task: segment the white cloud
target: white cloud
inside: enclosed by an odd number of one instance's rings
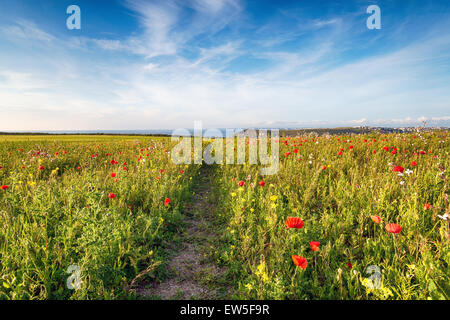
[[[243,9],[237,1],[195,1],[188,5],[194,10],[192,17],[186,18],[181,12],[187,2],[171,0],[159,3],[136,0],[129,0],[126,5],[134,11],[142,29],[137,33],[124,39],[92,39],[79,37],[64,41],[34,30],[34,38],[66,45],[65,52],[54,53],[54,48],[48,49],[49,59],[39,62],[42,66],[26,72],[10,68],[0,61],[0,110],[8,110],[8,117],[0,118],[0,126],[3,130],[34,129],[150,129],[184,127],[192,127],[194,120],[203,120],[205,127],[243,127],[268,124],[280,124],[296,126],[327,125],[416,124],[423,115],[428,121],[447,122],[450,97],[450,75],[442,71],[442,64],[433,64],[438,59],[448,59],[450,37],[436,34],[424,42],[411,43],[408,47],[358,60],[337,67],[332,63],[348,28],[347,24],[340,18],[308,21],[307,29],[335,27],[326,35],[298,52],[278,50],[263,50],[271,45],[261,46],[260,52],[249,48],[245,37],[228,38],[207,47],[193,46],[191,41],[204,34],[211,38],[227,26],[234,26]],[[259,68],[254,72],[227,69],[233,60],[242,56],[268,61],[264,68]],[[100,48],[119,55],[123,51],[141,56],[135,60],[117,59],[100,59],[90,62],[89,57]],[[186,59],[181,52],[188,44],[197,54],[194,58]],[[153,58],[170,55],[167,61]],[[19,29],[32,25],[22,22]],[[287,40],[293,35],[285,34]],[[77,57],[80,52],[84,54],[81,58]]]
[[[29,21],[21,19],[17,19],[14,25],[4,26],[0,27],[0,31],[3,37],[6,37],[11,40],[24,39],[38,41],[47,43],[55,40],[55,37],[48,33],[42,30],[37,26],[33,23]]]

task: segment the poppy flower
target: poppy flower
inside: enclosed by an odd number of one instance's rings
[[[322,168],[322,170],[326,170],[327,168],[327,166],[325,164]]]
[[[402,229],[400,225],[396,224],[387,224],[385,227],[387,231],[391,233],[396,234],[400,233]]]
[[[371,217],[371,218],[374,223],[378,223],[377,224],[381,222],[381,217],[374,215],[372,216]]]
[[[43,166],[39,166],[39,170],[42,170],[40,171],[44,170],[44,167]]]
[[[171,199],[170,198],[166,198],[164,202],[164,205],[167,206],[171,201]]]
[[[0,188],[1,190],[5,190],[10,188],[6,185],[2,185]]]
[[[286,152],[285,155],[285,157],[289,157],[289,156],[291,153],[290,152]]]
[[[241,180],[241,181],[238,182],[238,186],[240,187],[244,186],[245,182]]]
[[[427,210],[429,210],[431,207],[431,205],[427,203],[424,205],[424,209]]]
[[[184,170],[180,170],[180,173],[183,174],[184,172]]]
[[[114,173],[111,173],[111,177],[113,178],[116,177],[116,173],[112,172]]]
[[[389,148],[386,146],[382,148],[386,151],[389,151]]]
[[[81,170],[81,167],[79,166],[75,169],[80,170]]]
[[[404,169],[404,168],[400,166],[397,166],[393,168],[394,173],[395,172],[398,172],[403,173]]]
[[[413,161],[412,161],[410,165],[413,166],[417,166],[417,162]]]
[[[265,186],[265,182],[264,181],[260,181],[259,184],[261,186]]]
[[[115,198],[115,194],[113,193],[109,193],[108,198],[113,199]]]
[[[426,152],[422,150],[423,151],[418,152],[423,155],[424,154],[426,154]]]
[[[339,151],[338,154],[340,156],[343,154],[342,151]]]
[[[350,262],[346,264],[347,266],[347,268],[348,266],[351,270],[353,266]]]
[[[304,222],[300,218],[296,217],[288,217],[285,223],[287,229],[292,228],[300,229],[304,226]]]
[[[313,242],[309,242],[310,246],[313,251],[317,251],[319,250],[320,242],[312,241]]]
[[[292,255],[292,259],[295,265],[303,269],[306,269],[307,265],[307,262],[306,258],[300,256]]]

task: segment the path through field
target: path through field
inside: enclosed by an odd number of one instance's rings
[[[212,177],[214,171],[213,167],[207,165],[203,165],[200,170],[200,174],[195,182],[194,191],[195,191],[194,202],[186,216],[186,227],[182,239],[181,244],[174,249],[174,255],[167,266],[172,277],[160,283],[154,283],[151,288],[141,288],[136,290],[138,295],[142,298],[181,299],[219,299],[224,297],[227,293],[226,289],[218,284],[225,273],[224,268],[220,268],[213,263],[207,261],[205,252],[213,245],[217,235],[212,232],[211,222],[214,216],[215,205],[215,201],[212,190]]]

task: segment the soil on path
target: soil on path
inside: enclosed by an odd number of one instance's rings
[[[206,261],[205,256],[205,249],[209,245],[213,244],[216,236],[208,230],[209,220],[213,218],[215,209],[214,198],[211,193],[212,177],[212,168],[204,164],[200,170],[200,174],[194,188],[195,193],[193,204],[187,214],[185,222],[187,226],[182,237],[181,245],[174,249],[175,253],[167,266],[172,277],[160,283],[153,283],[149,286],[136,288],[136,292],[141,298],[158,297],[165,300],[170,299],[218,299],[226,294],[226,288],[221,288],[215,285],[218,279],[223,276],[225,272],[224,268],[220,268],[214,264]]]

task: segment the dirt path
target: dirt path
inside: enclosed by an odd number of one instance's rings
[[[174,249],[175,255],[171,258],[168,268],[172,277],[158,284],[154,283],[150,288],[137,288],[136,293],[143,298],[156,297],[163,299],[218,299],[222,294],[220,288],[214,285],[220,277],[224,275],[226,270],[206,261],[204,252],[213,243],[215,235],[208,230],[209,222],[207,221],[213,217],[215,206],[213,197],[211,197],[211,183],[213,169],[207,165],[203,165],[200,170],[200,174],[197,182],[194,188],[195,194],[193,203],[185,221],[187,226],[185,230],[181,244]]]

